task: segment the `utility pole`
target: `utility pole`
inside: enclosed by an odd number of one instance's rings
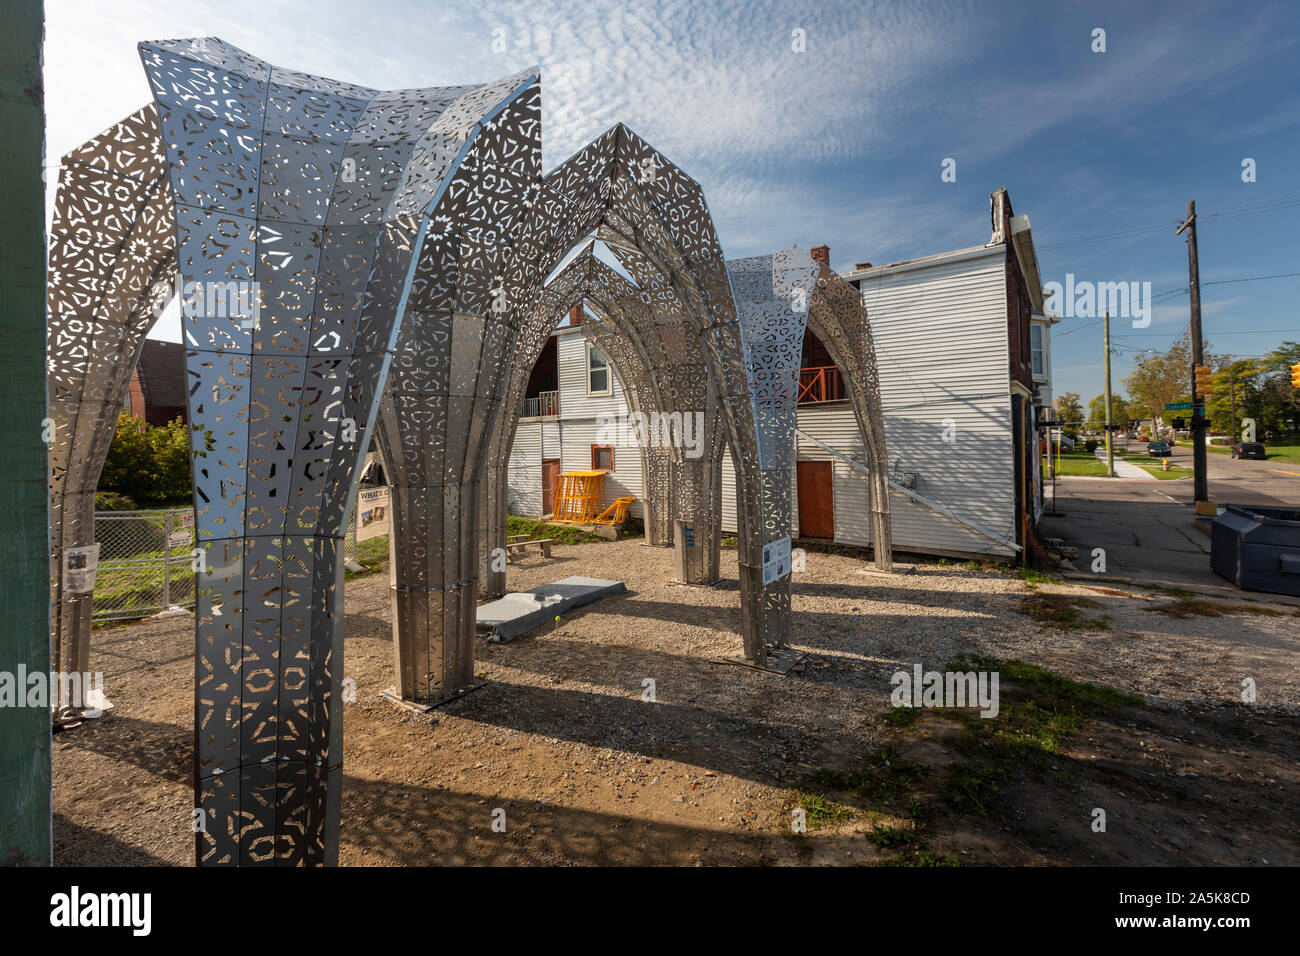
[[[1187,220],[1181,224],[1176,234],[1187,230],[1189,273],[1190,314],[1190,331],[1192,351],[1192,398],[1193,406],[1191,420],[1192,429],[1195,509],[1198,514],[1214,514],[1215,510],[1208,504],[1207,469],[1205,431],[1208,423],[1204,415],[1203,396],[1198,394],[1195,371],[1196,366],[1203,364],[1203,342],[1201,324],[1201,309],[1197,247],[1195,205],[1194,201],[1187,201]]]
[[[1111,376],[1111,358],[1109,312],[1107,311],[1104,318],[1105,376],[1105,413],[1107,472],[1109,477],[1115,477],[1114,465],[1112,395]]]
[[[1231,365],[1229,365],[1228,372],[1229,376],[1230,398],[1230,410],[1233,432],[1234,436],[1240,432],[1239,423],[1237,419],[1235,404],[1235,386],[1234,371]]]

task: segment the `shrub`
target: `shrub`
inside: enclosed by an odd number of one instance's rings
[[[130,511],[137,510],[137,505],[132,499],[124,495],[113,492],[97,491],[94,500],[94,507],[96,511]]]
[[[1087,439],[1084,444],[1085,448],[1088,453],[1094,452],[1100,443],[1095,439]]]
[[[179,417],[165,425],[153,426],[124,412],[119,419],[98,485],[98,490],[124,496],[143,506],[154,506],[187,501],[192,495],[192,473],[188,426]],[[207,448],[212,448],[212,439],[208,435],[205,442]]]

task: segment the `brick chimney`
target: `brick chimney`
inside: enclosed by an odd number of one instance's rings
[[[830,272],[829,257],[829,247],[826,245],[820,245],[812,248],[810,252],[811,258],[820,265],[820,271],[823,276]]]
[[[856,263],[854,267],[856,271],[864,270],[872,268],[872,262],[859,262],[861,263]]]
[[[570,307],[569,316],[569,321],[571,326],[577,326],[581,324],[583,311],[581,305],[575,305]]]

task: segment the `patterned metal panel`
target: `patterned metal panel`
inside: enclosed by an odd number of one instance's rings
[[[869,468],[868,493],[873,525],[872,538],[875,564],[880,570],[892,571],[892,537],[888,488],[888,460],[873,337],[860,292],[825,266],[819,275],[808,313],[807,325],[823,344],[840,371],[847,388],[861,434]]]
[[[480,300],[451,301],[446,281],[415,266],[434,257],[464,275],[490,272],[496,236],[481,226],[449,244],[435,213],[470,219],[499,201],[491,192],[511,189],[503,173],[489,190],[463,168],[470,144],[479,143],[478,162],[490,148],[502,169],[526,174],[530,163],[492,139],[497,115],[537,82],[524,73],[485,86],[384,92],[274,67],[212,37],[139,45],[156,101],[175,213],[180,276],[185,283],[184,322],[194,447],[207,435],[215,443],[195,468],[196,524],[203,558],[197,612],[197,790],[209,827],[196,838],[201,864],[330,863],[337,855],[337,783],[341,772],[342,536],[351,510],[360,455],[366,445],[400,333],[457,342],[442,398],[415,411],[411,453],[397,463],[397,477],[447,415],[469,416],[477,370],[499,362],[500,341],[486,334],[481,320],[453,316],[482,306]],[[245,308],[229,307],[229,284],[252,283]],[[410,403],[417,393],[399,368],[393,398]]]
[[[196,798],[207,826],[195,839],[200,864],[335,862],[341,770],[342,536],[351,511],[360,456],[374,427],[393,487],[394,621],[398,684],[405,698],[446,699],[471,680],[481,513],[488,543],[504,535],[504,469],[528,372],[560,316],[587,300],[598,317],[585,330],[612,357],[637,410],[706,413],[705,454],[694,460],[671,448],[646,450],[647,495],[674,520],[682,580],[716,580],[722,440],[730,446],[741,489],[741,589],[745,653],[759,664],[789,630],[789,579],[762,582],[762,546],[790,533],[790,439],[803,316],[816,275],[801,251],[725,264],[700,187],[629,130],[617,125],[543,178],[538,78],[527,71],[484,86],[384,92],[283,70],[211,37],[139,45],[156,101],[66,158],[52,232],[50,266],[51,552],[89,541],[93,491],[142,339],[181,276],[200,568],[196,623]],[[864,375],[860,419],[880,437],[869,329],[842,289],[824,278],[812,303],[833,348]],[[56,634],[61,669],[79,669],[85,660],[90,596],[62,601]],[[584,249],[549,286],[542,283],[576,244],[595,234],[608,244],[636,282],[629,282]]]
[[[49,451],[51,577],[54,584],[53,669],[65,672],[88,671],[92,595],[66,593],[62,582],[64,549],[88,546],[94,541],[94,493],[146,334],[172,296],[176,259],[175,230],[155,107],[151,105],[135,112],[63,158],[50,234],[47,287],[48,414],[54,425]]]

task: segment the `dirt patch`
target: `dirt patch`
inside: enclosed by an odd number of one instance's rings
[[[1297,638],[1292,620],[1256,614],[1222,622],[1144,613],[1150,599],[1093,595],[1111,630],[1046,627],[1021,612],[1026,585],[995,570],[902,564],[896,576],[878,575],[852,556],[808,553],[807,571],[795,576],[793,644],[808,655],[803,674],[781,677],[709,662],[740,649],[736,553],[723,551],[723,583],[714,589],[671,586],[672,552],[621,541],[558,547],[552,560],[531,555],[510,568],[511,588],[529,588],[577,573],[624,580],[630,593],[579,610],[508,645],[477,644],[477,668],[486,686],[425,717],[397,709],[377,696],[393,683],[387,573],[347,581],[344,676],[356,681],[357,702],[344,705],[344,780],[340,861],[346,865],[494,864],[699,864],[1100,862],[1295,861]],[[183,617],[95,633],[91,668],[103,671],[113,712],[55,737],[55,862],[63,864],[192,864],[193,623]],[[1028,661],[1072,678],[1108,684],[1147,698],[1147,708],[1097,717],[1069,733],[1058,760],[1064,777],[1037,766],[1004,780],[985,813],[960,812],[919,828],[908,804],[946,786],[945,767],[960,755],[947,735],[955,726],[931,714],[903,718],[890,708],[891,674],[918,664],[937,669],[961,655]],[[860,773],[889,748],[919,770],[920,796],[887,773],[895,799],[854,795],[853,814],[797,836],[790,831],[799,793],[827,792],[819,772]],[[1088,840],[1091,809],[1112,806],[1106,842]],[[1244,677],[1256,682],[1258,704],[1240,704]],[[1089,593],[1065,585],[1043,584],[1042,595]],[[493,809],[505,810],[506,833],[493,832]]]

